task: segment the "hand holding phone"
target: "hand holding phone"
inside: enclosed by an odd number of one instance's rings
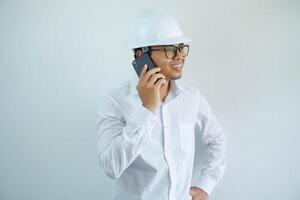
[[[144,67],[145,63],[148,66],[147,71],[152,69],[156,67],[155,66],[150,57],[148,53],[144,53],[143,55],[135,59],[132,63],[133,66],[138,76],[140,77],[141,72],[143,67]]]
[[[144,107],[145,107],[152,112],[155,112],[157,106],[160,100],[160,87],[164,84],[166,84],[165,76],[161,73],[159,73],[160,69],[161,68],[154,68],[148,71],[146,66],[144,66],[140,74],[140,78],[137,87],[136,87],[140,98]]]

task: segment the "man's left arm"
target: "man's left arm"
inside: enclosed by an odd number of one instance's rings
[[[217,118],[211,109],[206,99],[199,92],[199,96],[200,104],[197,115],[196,131],[195,133],[196,135],[202,143],[202,149],[200,144],[196,144],[195,149],[195,159],[194,163],[193,172],[192,183],[190,193],[194,194],[195,197],[199,196],[199,198],[192,198],[202,200],[208,199],[208,197],[211,193],[213,189],[223,176],[225,170],[226,160],[225,152],[226,148],[226,140],[224,131]],[[205,199],[205,194],[207,196]]]

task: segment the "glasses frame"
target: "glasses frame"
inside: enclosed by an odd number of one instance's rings
[[[173,59],[177,56],[178,50],[179,52],[180,53],[182,57],[186,57],[189,53],[189,45],[187,44],[181,44],[177,47],[178,46],[171,46],[173,45],[166,46],[162,48],[152,49],[152,48],[151,46],[149,50],[148,50],[149,52],[154,51],[159,51],[164,50],[165,54],[165,56],[167,59]],[[167,56],[167,52],[168,48],[171,48],[169,47],[173,48],[174,56],[171,58],[170,58]],[[183,47],[188,47],[186,55],[182,55],[181,52],[180,48],[181,49],[185,48]]]

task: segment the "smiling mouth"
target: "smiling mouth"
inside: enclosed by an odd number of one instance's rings
[[[182,64],[174,64],[170,66],[174,68],[178,68],[182,67]]]
[[[181,72],[182,68],[183,65],[181,64],[175,64],[171,65],[171,68],[179,72]]]

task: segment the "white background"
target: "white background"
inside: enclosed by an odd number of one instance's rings
[[[211,200],[300,200],[300,144],[299,112],[300,108],[300,2],[284,0],[266,1],[262,0],[194,1],[114,1],[61,1],[55,0],[33,1],[0,0],[0,196],[0,200],[84,200],[111,200],[113,193],[113,181],[106,177],[98,165],[96,150],[96,110],[100,94],[118,86],[134,74],[131,64],[132,52],[124,47],[124,37],[129,17],[148,7],[160,6],[176,17],[186,35],[192,39],[191,50],[185,66],[183,79],[199,88],[206,97],[225,129],[229,140],[227,169],[224,177],[213,193]]]

